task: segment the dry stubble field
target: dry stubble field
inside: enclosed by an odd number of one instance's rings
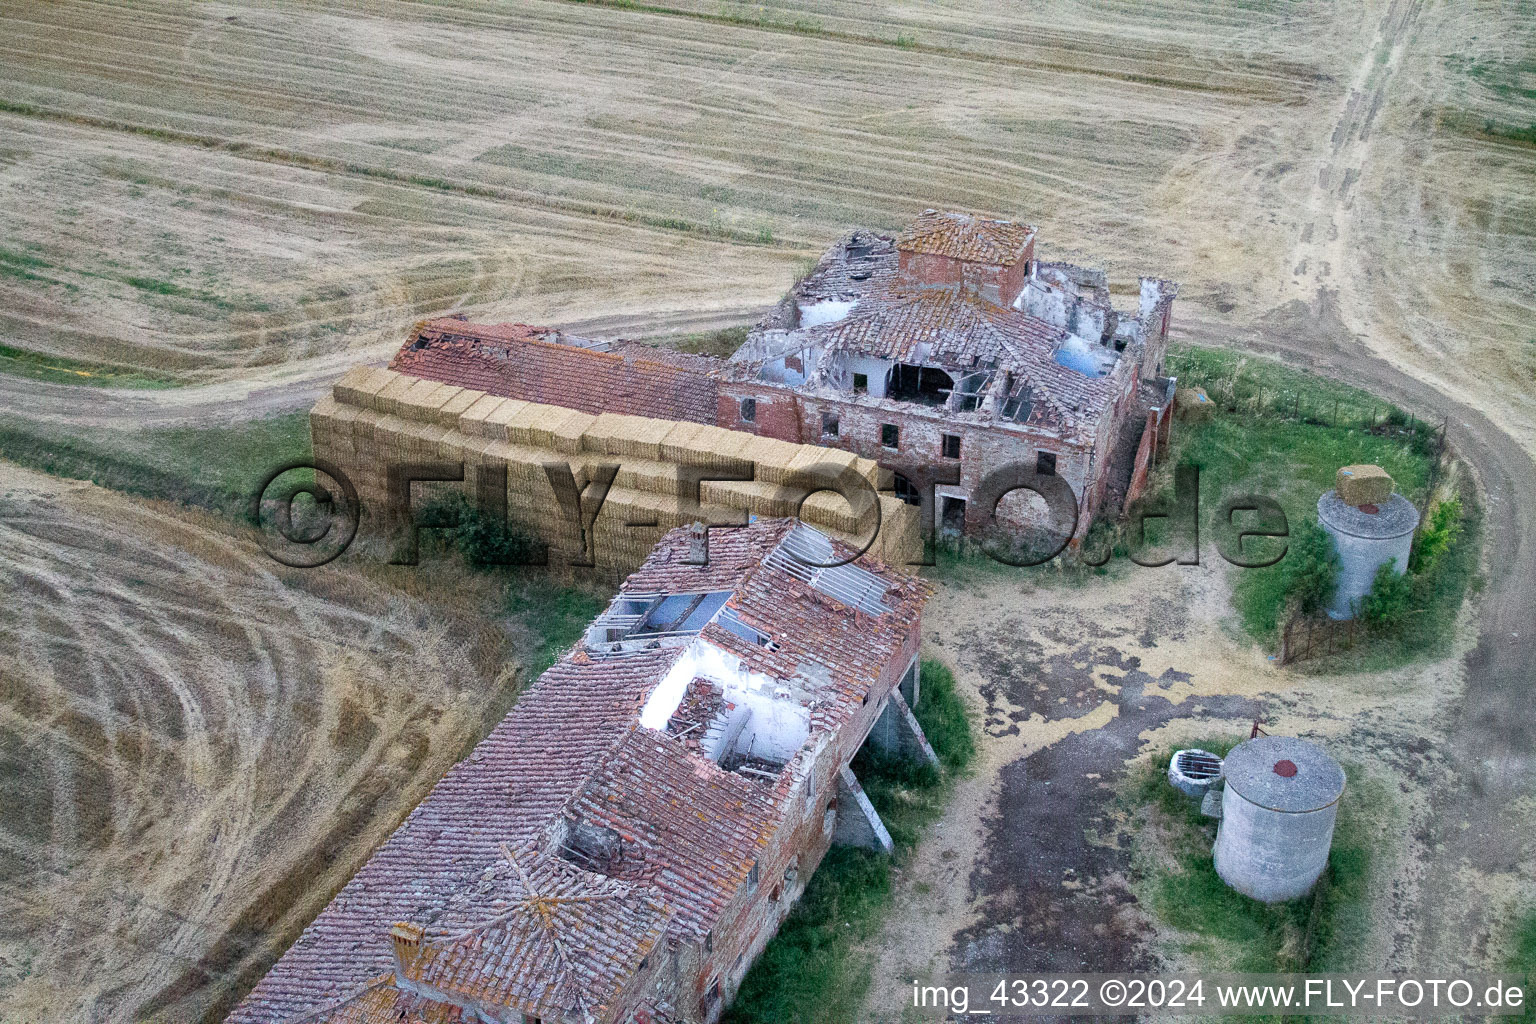
[[[1533,12],[1530,3],[985,3],[980,0],[623,6],[550,0],[266,4],[0,1],[0,344],[206,381],[234,382],[260,366],[386,353],[415,318],[455,307],[483,318],[558,321],[617,314],[740,308],[777,297],[802,261],[851,223],[893,228],[930,204],[1020,217],[1041,225],[1042,252],[1101,262],[1123,286],[1144,270],[1184,282],[1176,323],[1335,337],[1342,331],[1497,419],[1530,450],[1536,447],[1536,302]],[[401,808],[389,804],[346,819],[380,759],[407,793],[440,775],[452,742],[411,754],[406,694],[380,695],[380,734],[338,771],[322,748],[356,675],[397,649],[436,690],[414,698],[473,723],[491,698],[441,646],[441,631],[394,618],[366,600],[309,594],[174,511],[67,494],[68,524],[32,528],[51,485],[29,477],[11,487],[1,568],[26,598],[4,612],[6,754],[24,812],[7,831],[0,1017],[102,1020],[209,1012],[239,983],[203,966],[259,962],[337,879],[323,870],[286,911],[252,929],[248,911],[317,845],[287,841],[341,826],[335,841],[366,849]],[[276,752],[289,758],[280,778],[262,774]],[[306,817],[290,830],[274,808],[288,806]],[[255,951],[230,958],[229,935]]]
[[[354,569],[287,572],[217,520],[0,465],[0,744],[0,1021],[15,1022],[195,1020],[250,983],[332,892],[509,702],[511,691],[506,633],[467,599],[457,608],[422,600]]]
[[[1505,137],[1529,118],[1531,23],[1514,4],[1145,4],[823,3],[750,5],[682,0],[675,6],[474,2],[271,5],[77,2],[4,5],[0,57],[0,209],[5,210],[0,322],[9,343],[201,378],[352,348],[380,351],[416,317],[451,307],[494,318],[571,319],[621,311],[734,307],[775,297],[802,258],[850,223],[892,228],[928,204],[978,209],[1039,222],[1045,247],[1106,263],[1122,284],[1141,269],[1185,281],[1183,309],[1238,324],[1323,288],[1345,290],[1345,322],[1467,384],[1474,370],[1506,382],[1531,380],[1532,245],[1531,142]],[[1380,146],[1388,157],[1349,167],[1363,146]],[[1332,131],[1345,108],[1357,112],[1355,133]]]

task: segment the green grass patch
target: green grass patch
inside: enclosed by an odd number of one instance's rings
[[[1523,1021],[1536,1021],[1536,982],[1532,982],[1536,975],[1536,909],[1520,919],[1515,928],[1513,939],[1513,950],[1508,965],[1509,972],[1524,976],[1525,983],[1524,1011],[1519,1019]]]
[[[690,333],[682,336],[661,336],[645,339],[645,343],[673,349],[682,353],[729,358],[746,340],[750,329],[750,325],[741,325],[711,331]]]
[[[1215,541],[1232,531],[1221,518],[1223,502],[1249,493],[1273,497],[1285,512],[1292,535],[1284,541],[1262,538],[1245,540],[1244,551],[1274,555],[1286,546],[1286,556],[1271,567],[1237,570],[1232,603],[1245,633],[1261,643],[1274,644],[1298,583],[1299,559],[1315,526],[1317,498],[1332,485],[1339,466],[1358,463],[1380,464],[1393,478],[1396,490],[1423,508],[1432,477],[1439,435],[1435,424],[1426,424],[1367,392],[1277,364],[1225,351],[1183,347],[1171,351],[1168,366],[1184,386],[1202,387],[1215,402],[1218,412],[1206,422],[1179,422],[1175,427],[1173,449],[1154,476],[1152,504],[1172,504],[1172,466],[1190,464],[1200,467],[1202,556],[1216,558]],[[1475,575],[1482,517],[1471,495],[1462,495],[1458,535],[1443,553],[1431,577],[1416,585],[1415,604],[1399,628],[1378,630],[1348,653],[1328,660],[1331,668],[1384,668],[1440,649],[1451,635],[1460,604]]]
[[[299,412],[225,426],[172,428],[135,431],[101,431],[88,435],[42,435],[29,425],[0,422],[0,458],[62,477],[91,480],[99,485],[139,496],[174,501],[243,519],[252,491],[263,475],[282,462],[311,456],[308,412]]]
[[[1128,792],[1128,810],[1139,822],[1134,883],[1147,908],[1164,927],[1182,934],[1182,947],[1210,971],[1339,973],[1354,968],[1367,940],[1373,846],[1381,824],[1367,820],[1363,808],[1390,806],[1384,790],[1347,765],[1348,784],[1339,811],[1329,863],[1311,895],[1278,905],[1258,902],[1227,887],[1215,870],[1211,849],[1217,830],[1216,822],[1199,814],[1199,802],[1180,793],[1167,783],[1166,768],[1174,747],[1154,751],[1150,763],[1133,776]],[[1224,756],[1239,740],[1238,736],[1190,740],[1179,748],[1198,747]],[[1162,844],[1158,855],[1146,848],[1152,843]]]
[[[173,379],[145,373],[132,369],[49,355],[0,344],[0,373],[57,383],[80,384],[93,386],[146,389],[167,388],[177,386],[179,382]]]
[[[576,643],[588,625],[607,606],[606,598],[588,590],[563,584],[549,577],[525,575],[510,580],[505,591],[504,609],[507,614],[525,623],[534,633],[537,646],[530,659],[530,670],[536,676],[552,666],[562,653]],[[538,570],[523,570],[526,574]]]
[[[834,846],[823,860],[802,897],[746,977],[735,1000],[722,1019],[729,1024],[816,1024],[855,1020],[871,981],[869,964],[854,953],[854,947],[878,933],[891,900],[890,859],[858,849]],[[923,660],[920,701],[914,712],[943,764],[943,771],[862,751],[852,766],[892,836],[898,862],[911,852],[925,828],[939,818],[955,779],[966,772],[975,750],[969,714],[949,670],[941,662]]]
[[[1295,418],[1313,424],[1358,429],[1387,424],[1409,426],[1411,418],[1407,413],[1368,391],[1268,360],[1253,357],[1229,350],[1182,345],[1170,347],[1165,363],[1167,374],[1177,377],[1181,387],[1202,387],[1224,412]]]

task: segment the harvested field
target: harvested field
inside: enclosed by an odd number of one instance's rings
[[[1294,153],[1309,148],[1315,114],[1334,105],[1350,70],[1351,43],[1372,28],[1352,7],[1313,1],[1275,14],[1249,4],[1163,6],[1079,3],[1020,13],[973,2],[874,8],[858,3],[750,6],[686,0],[671,8],[554,2],[315,4],[280,9],[239,3],[69,2],[6,11],[0,45],[0,152],[7,184],[3,327],[31,347],[195,375],[395,341],[415,317],[458,306],[488,318],[565,319],[644,308],[708,308],[774,298],[798,262],[851,222],[893,228],[927,205],[954,205],[1039,220],[1052,250],[1088,254],[1125,276],[1155,266],[1207,293],[1246,288],[1284,270],[1290,224],[1252,211],[1282,208],[1307,189],[1311,171]]]
[[[0,207],[8,227],[0,251],[0,331],[25,349],[191,380],[240,376],[256,366],[355,353],[382,356],[418,317],[457,307],[481,318],[564,321],[662,311],[740,309],[778,296],[802,260],[851,223],[894,228],[926,205],[962,207],[1037,221],[1050,253],[1105,264],[1120,288],[1148,270],[1185,282],[1175,322],[1260,323],[1312,337],[1317,320],[1338,325],[1492,412],[1508,412],[1532,447],[1532,229],[1531,18],[1490,1],[1426,8],[1414,0],[1294,5],[1080,2],[1023,10],[960,0],[937,5],[679,0],[669,4],[457,1],[290,5],[63,2],[0,13]]]
[[[217,1019],[219,1007],[248,987],[376,844],[512,700],[513,672],[504,668],[508,631],[472,604],[427,603],[349,568],[285,574],[251,543],[231,537],[217,522],[0,464],[0,735],[1,848],[0,1018],[8,1022]]]

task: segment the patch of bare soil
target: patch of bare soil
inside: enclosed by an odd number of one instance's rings
[[[348,875],[512,698],[514,674],[504,669],[505,632],[473,600],[430,606],[353,568],[283,571],[254,545],[213,520],[0,465],[0,714],[0,1018],[8,1022],[194,1020],[211,1017],[269,964]]]
[[[883,937],[868,950],[876,967],[865,1019],[896,1020],[913,978],[935,978],[947,972],[1014,973],[1189,968],[1182,937],[1160,925],[1140,900],[1134,878],[1157,853],[1126,816],[1117,794],[1153,748],[1212,734],[1244,737],[1256,718],[1274,733],[1320,736],[1389,796],[1382,818],[1390,824],[1377,859],[1375,920],[1356,952],[1364,964],[1403,967],[1413,962],[1408,934],[1417,918],[1416,890],[1432,807],[1424,783],[1448,768],[1439,741],[1452,724],[1445,708],[1464,682],[1456,656],[1391,673],[1323,677],[1276,667],[1266,652],[1233,637],[1227,603],[1231,569],[1208,557],[1200,567],[1130,568],[1077,586],[1032,584],[1028,570],[980,572],[941,586],[924,619],[931,652],[949,663],[983,723],[975,769],[901,874]]]

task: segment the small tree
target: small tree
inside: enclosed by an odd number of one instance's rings
[[[1288,571],[1285,591],[1287,597],[1295,602],[1302,613],[1313,614],[1325,606],[1332,597],[1336,586],[1339,570],[1339,558],[1332,539],[1314,519],[1308,519],[1294,535],[1294,543],[1288,558]]]
[[[1361,605],[1361,618],[1370,625],[1383,628],[1392,628],[1401,624],[1414,605],[1413,583],[1411,577],[1396,571],[1396,558],[1379,567],[1373,581],[1372,589],[1364,598]]]

